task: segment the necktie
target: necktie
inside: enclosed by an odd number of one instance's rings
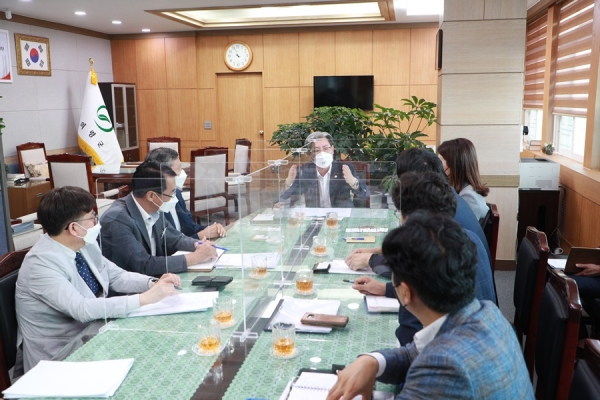
[[[80,252],[76,252],[76,256],[75,259],[76,265],[78,272],[90,289],[95,295],[97,294],[100,286],[98,281],[91,271],[86,261],[83,257]]]

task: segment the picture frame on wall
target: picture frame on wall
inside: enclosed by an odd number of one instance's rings
[[[48,38],[39,37],[15,33],[15,42],[17,65],[17,71],[19,75],[51,76],[50,42]]]
[[[12,70],[10,50],[9,33],[7,30],[0,30],[0,83],[12,83]]]

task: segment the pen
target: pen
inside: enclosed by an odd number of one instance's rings
[[[365,238],[363,237],[347,237],[343,239],[345,240],[349,239],[352,240],[365,240]]]
[[[228,249],[224,247],[216,246],[218,245],[213,245],[214,248],[219,249],[226,251],[228,251]],[[203,242],[201,241],[197,241],[198,244],[203,244]]]
[[[174,288],[177,290],[182,290],[182,288],[178,285],[174,285]]]
[[[355,281],[353,280],[343,279],[343,282],[354,284]]]

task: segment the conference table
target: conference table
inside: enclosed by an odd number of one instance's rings
[[[115,394],[114,399],[142,398],[147,399],[244,399],[249,398],[278,399],[288,383],[302,368],[331,369],[333,365],[347,365],[361,353],[398,345],[394,333],[398,323],[396,313],[366,313],[364,297],[342,279],[350,280],[361,275],[327,273],[314,275],[316,293],[311,296],[296,295],[293,277],[297,270],[312,267],[315,263],[343,258],[355,248],[379,246],[385,236],[384,230],[398,227],[398,220],[389,209],[357,209],[345,210],[348,216],[340,220],[338,229],[326,228],[321,217],[308,217],[296,228],[287,225],[290,210],[275,211],[272,222],[255,224],[257,213],[244,217],[231,227],[226,238],[219,239],[217,244],[226,247],[230,253],[280,252],[281,258],[276,268],[269,270],[266,279],[258,280],[249,277],[250,269],[216,269],[211,272],[188,272],[180,274],[183,292],[200,292],[202,288],[190,284],[199,275],[225,275],[233,277],[233,281],[219,291],[219,297],[234,298],[234,326],[222,330],[222,341],[226,344],[219,355],[201,356],[192,351],[192,346],[198,342],[198,325],[209,323],[213,310],[188,313],[118,319],[110,322],[101,333],[85,335],[82,346],[73,351],[67,350],[66,361],[88,361],[131,358],[136,359],[129,373]],[[263,330],[277,304],[283,298],[336,299],[341,303],[338,314],[350,317],[347,327],[327,333],[296,333],[298,355],[290,359],[278,359],[271,355],[272,333]],[[327,237],[329,250],[327,257],[317,257],[311,253],[309,244],[314,235]],[[375,236],[375,244],[345,243],[344,236]],[[377,383],[378,390],[394,391],[394,387]],[[347,233],[346,228],[371,231],[367,233]],[[251,335],[243,341],[238,337],[244,330]],[[105,323],[99,320],[92,330]],[[262,213],[273,214],[272,209]]]

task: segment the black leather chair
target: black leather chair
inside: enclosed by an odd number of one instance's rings
[[[17,344],[17,325],[15,305],[15,288],[19,270],[25,256],[29,249],[7,253],[0,258],[0,391],[4,390],[9,387],[11,383],[8,371],[14,366],[16,358]]]
[[[535,353],[535,370],[537,374],[536,399],[560,400],[568,398],[574,370],[581,314],[581,306],[577,286],[574,280],[568,277],[561,271],[553,270],[550,274],[550,278],[545,287],[541,301]]]
[[[600,400],[600,341],[593,339],[587,339],[584,347],[583,358],[578,361],[574,371],[569,396],[569,400],[579,400],[583,399],[590,400]]]
[[[528,227],[525,235],[518,250],[516,268],[513,297],[515,309],[515,315],[514,324],[519,342],[522,343],[523,336],[526,335],[524,350],[525,361],[531,378],[533,378],[534,355],[540,303],[545,284],[547,263],[549,249],[545,233],[539,231],[533,227]]]

